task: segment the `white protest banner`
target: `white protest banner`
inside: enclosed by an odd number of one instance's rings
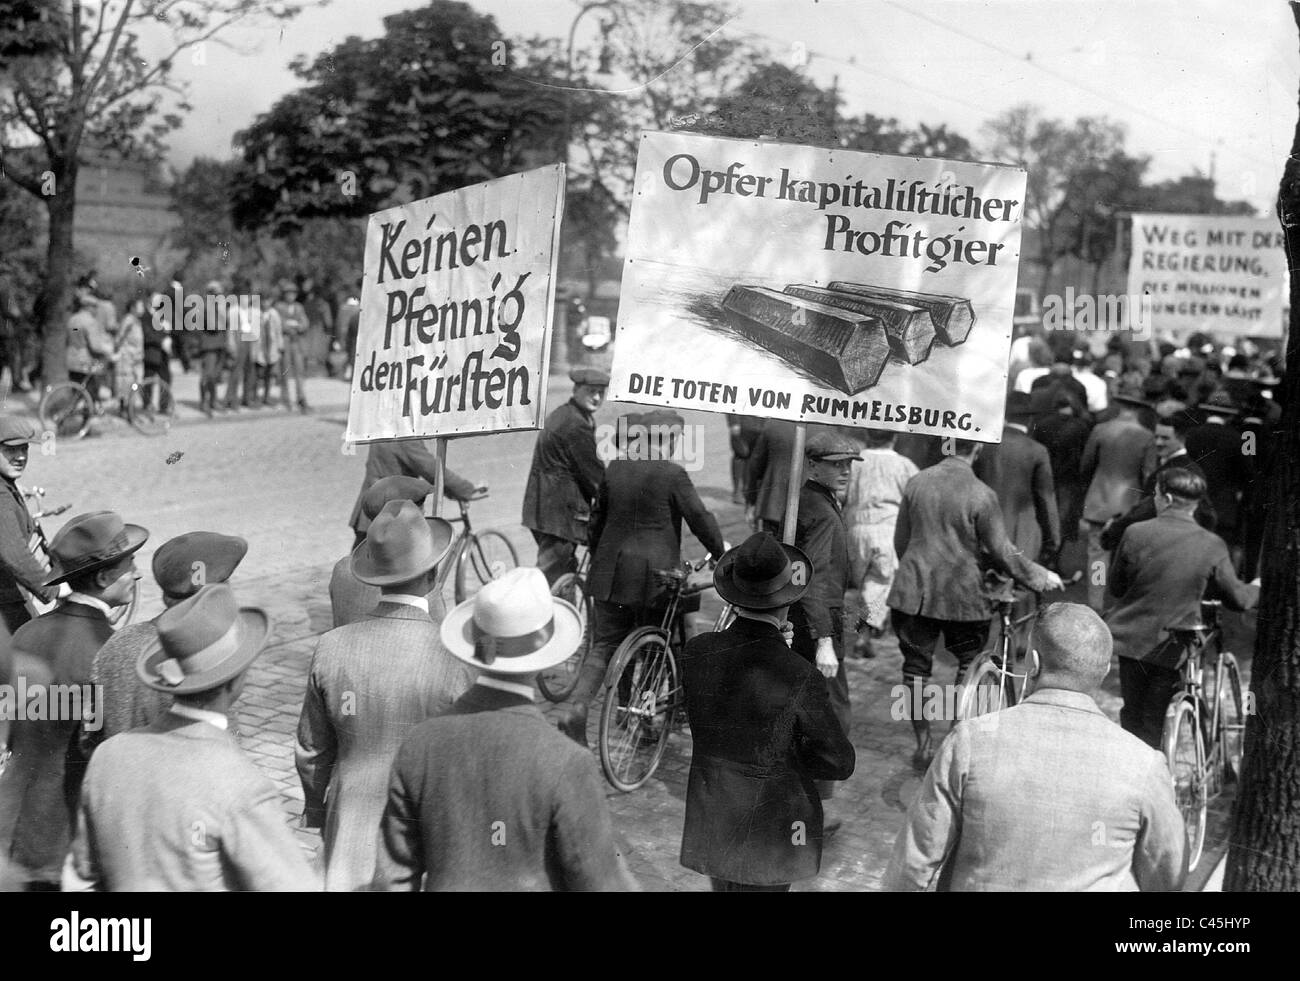
[[[553,165],[460,189],[373,214],[368,224],[357,348],[346,437],[349,443],[413,437],[444,436],[540,428],[544,412],[564,184],[564,166]]]
[[[611,398],[641,403],[996,441],[1000,439],[1020,242],[1026,174],[1021,168],[672,133],[646,133],[639,152],[612,372]]]
[[[1275,220],[1249,217],[1166,214],[1133,214],[1132,219],[1132,245],[1129,268],[1129,294],[1149,297],[1149,317],[1157,337],[1183,337],[1194,331],[1233,336],[1278,337],[1282,334],[1282,308],[1289,285],[1283,235]]]

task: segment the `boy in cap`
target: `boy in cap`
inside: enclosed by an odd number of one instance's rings
[[[563,575],[576,570],[575,554],[577,544],[587,542],[591,500],[595,499],[605,468],[596,451],[594,413],[602,403],[610,379],[607,372],[593,368],[578,368],[569,373],[575,387],[570,400],[550,414],[536,442],[524,496],[522,524],[531,531],[538,545],[538,566],[551,584]]]
[[[320,637],[313,657],[297,732],[296,763],[304,794],[304,827],[321,827],[327,891],[352,891],[366,888],[374,875],[377,827],[382,811],[389,770],[402,740],[418,724],[449,709],[473,682],[473,670],[444,651],[426,597],[437,578],[438,564],[451,548],[453,528],[441,518],[426,518],[411,500],[391,500],[379,511],[351,560],[352,575],[381,592],[380,600],[366,619],[331,630]]]
[[[28,419],[12,415],[0,415],[0,515],[0,643],[31,618],[23,591],[47,603],[54,598],[55,592],[44,584],[46,572],[33,556],[30,545],[37,526],[16,481],[24,473],[29,457],[29,445],[39,441],[36,429]],[[7,655],[0,650],[0,681],[5,680]]]
[[[761,531],[721,557],[713,577],[719,596],[734,607],[737,617],[725,631],[697,636],[687,643],[682,661],[683,683],[693,742],[681,855],[681,864],[710,877],[715,891],[787,891],[791,883],[818,874],[823,842],[823,812],[813,780],[845,780],[854,772],[855,752],[834,714],[825,687],[812,666],[790,650],[782,634],[788,610],[808,589],[812,569],[807,555]]]
[[[518,568],[485,585],[474,598],[452,609],[442,624],[441,637],[447,651],[479,672],[477,681],[449,712],[420,724],[405,740],[392,767],[373,888],[391,891],[603,891],[635,888],[615,842],[603,786],[590,754],[556,732],[535,705],[536,673],[565,661],[578,646],[584,631],[576,608],[551,594],[544,576],[535,568]]]
[[[70,713],[50,712],[56,718],[28,719],[13,722],[10,737],[12,760],[0,777],[0,851],[8,854],[14,876],[32,890],[56,890],[71,837],[75,802],[85,770],[85,759],[79,751],[80,728],[98,724],[98,708],[90,697],[91,667],[95,653],[112,634],[109,616],[114,608],[129,603],[138,576],[133,556],[149,537],[144,527],[125,523],[115,512],[101,511],[74,516],[54,537],[49,546],[53,569],[45,585],[69,584],[71,592],[57,607],[19,628],[12,638],[14,682],[32,692],[35,686],[63,686],[80,696],[78,706],[69,698]]]
[[[87,772],[76,837],[64,871],[64,888],[112,891],[307,891],[318,887],[305,857],[284,819],[277,789],[237,747],[227,731],[227,718],[243,687],[246,672],[263,647],[270,624],[260,609],[239,608],[228,584],[211,584],[164,612],[157,620],[157,639],[140,657],[137,668],[141,682],[174,698],[171,709],[148,727],[123,734],[100,746]]]
[[[167,711],[171,700],[164,691],[142,684],[135,669],[142,653],[156,643],[158,618],[149,621],[127,625],[112,635],[95,654],[91,669],[91,682],[102,695],[98,711],[99,728],[84,731],[81,740],[82,749],[88,757],[99,744],[110,737],[151,723]],[[155,553],[152,560],[152,573],[161,590],[164,607],[169,609],[196,593],[204,584],[226,583],[245,555],[248,545],[244,538],[200,531],[183,534],[164,543]]]

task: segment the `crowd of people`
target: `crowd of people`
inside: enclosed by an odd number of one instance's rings
[[[752,533],[733,547],[676,457],[685,420],[664,409],[622,417],[617,459],[598,455],[594,422],[610,377],[596,368],[574,370],[572,398],[550,415],[536,443],[521,516],[538,544],[537,568],[514,569],[449,611],[438,571],[453,547],[452,526],[423,512],[436,485],[453,501],[482,498],[488,486],[450,472],[423,442],[373,443],[351,519],[355,546],[335,565],[329,587],[334,626],[316,644],[295,740],[306,827],[320,828],[325,889],[634,889],[587,744],[588,716],[613,649],[637,626],[659,622],[668,589],[657,571],[680,566],[686,527],[715,559],[714,586],[736,615],[730,627],[691,638],[682,656],[683,686],[693,743],[680,860],[722,891],[779,891],[818,874],[824,846],[848,816],[835,790],[856,768],[846,654],[876,657],[887,630],[896,635],[905,687],[928,684],[940,643],[957,660],[957,681],[989,637],[992,593],[1017,583],[1029,598],[1062,588],[1061,567],[1084,563],[1089,602],[1044,605],[1026,661],[1031,694],[993,728],[968,721],[940,735],[908,699],[920,784],[884,881],[890,889],[1176,889],[1186,876],[1186,841],[1157,737],[1180,657],[1166,628],[1195,619],[1205,595],[1246,610],[1258,600],[1259,500],[1250,485],[1265,468],[1278,411],[1271,368],[1245,352],[1120,349],[1095,364],[1075,345],[1013,374],[1001,445],[810,425],[798,484],[792,478],[793,423],[732,418],[733,500],[744,502]],[[240,749],[235,704],[270,628],[264,611],[239,605],[231,582],[248,547],[241,538],[198,530],[163,543],[151,562],[166,608],[154,620],[114,632],[109,619],[130,598],[147,530],[107,511],[72,518],[49,543],[51,570],[39,569],[27,547],[34,526],[17,486],[37,431],[17,416],[0,420],[0,615],[8,635],[0,649],[0,685],[91,686],[96,696],[80,717],[0,718],[0,885],[30,889],[316,889],[317,883],[270,784]],[[535,678],[577,650],[584,628],[572,602],[550,588],[576,567],[578,546],[589,548],[588,594],[595,600],[594,644],[556,726],[536,706]],[[219,404],[217,364],[248,367],[259,355],[198,349],[206,409]],[[1108,721],[1095,702],[1114,653],[1120,656],[1121,727]],[[290,282],[270,310],[284,326],[302,316]],[[87,286],[78,315],[88,338],[101,302]],[[244,404],[249,386],[241,368],[228,380],[227,405]],[[34,619],[25,598],[60,602]],[[788,504],[796,517],[790,542],[781,541]],[[862,614],[855,631],[846,619],[856,593]],[[1044,358],[1030,337],[1028,361]]]

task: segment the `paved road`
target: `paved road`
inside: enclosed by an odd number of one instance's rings
[[[315,637],[330,626],[327,586],[331,566],[349,547],[353,536],[346,523],[362,477],[365,447],[350,455],[343,442],[347,387],[324,378],[309,381],[310,416],[273,409],[246,410],[207,422],[196,412],[196,379],[191,375],[177,379],[182,419],[168,436],[151,439],[136,435],[117,420],[107,419],[84,441],[57,444],[49,455],[33,454],[24,483],[47,487],[47,503],[72,503],[70,514],[108,507],[149,528],[152,536],[141,554],[144,617],[161,609],[157,588],[147,571],[153,548],[175,535],[198,528],[243,535],[251,546],[234,582],[242,601],[266,606],[277,623],[269,648],[253,668],[239,706],[245,747],[281,789],[288,823],[296,824],[303,800],[293,765],[293,738]],[[877,889],[901,818],[920,781],[908,764],[912,743],[909,723],[892,718],[892,687],[899,682],[901,657],[892,639],[880,643],[876,660],[849,662],[858,766],[838,798],[846,814],[845,827],[828,846],[821,876],[799,888],[818,890]],[[656,777],[636,793],[608,795],[616,829],[634,873],[647,889],[706,890],[707,880],[677,864],[691,740],[685,731],[674,736]],[[525,564],[536,560],[531,536],[517,524],[535,435],[523,433],[460,440],[448,450],[449,465],[460,473],[492,485],[492,498],[474,505],[475,526],[506,530]],[[740,508],[730,502],[728,437],[722,416],[687,412],[688,422],[702,425],[704,465],[691,475],[705,502],[719,518],[727,538],[736,543],[745,535]],[[1113,671],[1101,703],[1113,719],[1118,714],[1117,673]],[[953,680],[954,662],[941,655],[934,680],[942,685]],[[555,378],[550,401],[553,407],[568,397],[568,381]],[[626,406],[605,405],[596,421],[611,424]],[[320,837],[300,829],[302,846],[314,856]],[[688,534],[684,554],[700,557],[704,549]],[[46,530],[52,533],[63,519],[51,519]],[[706,593],[705,615],[717,599]],[[1078,586],[1068,598],[1083,599]],[[1244,636],[1236,649],[1249,650]]]

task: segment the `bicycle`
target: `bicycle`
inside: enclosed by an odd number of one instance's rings
[[[1222,649],[1222,630],[1218,620],[1219,601],[1202,600],[1200,623],[1169,626],[1170,642],[1178,645],[1182,652],[1179,667],[1181,682],[1166,712],[1161,742],[1174,783],[1175,797],[1187,828],[1189,851],[1189,871],[1195,869],[1203,851],[1209,800],[1221,794],[1224,786],[1240,775],[1245,730],[1240,671],[1234,655]],[[1216,653],[1211,678],[1205,677],[1211,649]]]
[[[690,576],[711,565],[709,558],[674,569],[655,571],[655,579],[667,587],[669,597],[658,626],[641,626],[628,635],[615,651],[605,675],[606,688],[599,728],[599,752],[603,771],[611,784],[620,791],[629,792],[642,786],[653,774],[661,760],[684,698],[677,658],[685,640],[685,621],[678,611],[683,599],[697,595],[712,586],[712,578],[691,580]]]
[[[131,426],[144,435],[155,436],[167,433],[175,419],[175,405],[170,386],[156,375],[150,375],[140,382],[134,382],[124,400],[125,406],[112,407],[112,399],[102,400],[97,397],[105,370],[102,366],[89,376],[85,385],[71,380],[51,385],[42,397],[38,411],[44,429],[66,439],[80,439],[89,432],[93,420],[113,412],[126,420]]]
[[[463,530],[455,539],[437,579],[437,587],[441,590],[451,569],[455,568],[454,597],[457,604],[475,596],[482,586],[518,566],[518,558],[514,547],[502,532],[495,530],[473,531],[469,515],[469,502],[459,501],[461,516],[445,519],[454,524],[463,524]]]
[[[36,501],[37,508],[32,514],[35,529],[28,543],[29,550],[40,566],[48,573],[52,566],[49,550],[49,543],[40,522],[40,518],[57,516],[67,511],[72,505],[64,504],[48,509],[42,507],[41,502],[45,494],[44,488],[38,486],[27,489],[19,488],[26,501]],[[131,622],[138,608],[140,595],[139,580],[134,580],[131,597],[127,604],[113,608],[108,618],[113,629],[117,631]],[[46,601],[28,591],[20,583],[19,588],[24,597],[28,611],[34,618],[52,610],[70,590],[65,583],[58,588],[58,595],[54,600]]]
[[[539,674],[537,680],[538,687],[545,698],[554,703],[563,702],[574,690],[583,665],[592,647],[595,629],[595,602],[587,590],[587,579],[590,563],[590,550],[583,546],[575,573],[566,573],[558,578],[551,588],[552,595],[572,603],[578,611],[583,631],[581,642],[573,654],[564,662]]]

